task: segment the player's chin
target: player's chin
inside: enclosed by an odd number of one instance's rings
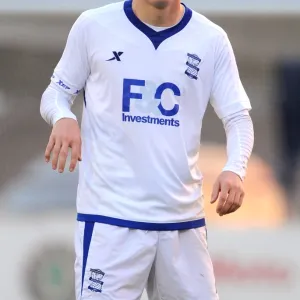
[[[148,0],[151,5],[157,9],[162,10],[166,8],[170,5],[173,0]]]

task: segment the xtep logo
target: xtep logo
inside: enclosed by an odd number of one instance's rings
[[[182,96],[179,87],[175,84],[170,82],[166,82],[159,85],[152,85],[152,82],[136,79],[124,79],[123,88],[123,95],[122,120],[123,122],[138,123],[144,123],[163,126],[180,127],[180,122],[176,116],[179,111],[178,97]]]
[[[120,58],[123,53],[124,52],[119,52],[113,51],[114,58],[113,56],[112,58],[107,60],[108,61],[113,61],[114,60],[121,61],[121,59]]]

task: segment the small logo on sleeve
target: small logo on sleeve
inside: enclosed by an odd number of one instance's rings
[[[53,82],[54,82],[61,87],[66,90],[71,90],[71,89],[68,85],[63,82],[63,80],[59,79],[58,80],[54,74],[53,74],[51,78]],[[75,95],[78,95],[79,94],[81,90],[80,90],[76,89],[78,90],[74,90],[70,91]]]

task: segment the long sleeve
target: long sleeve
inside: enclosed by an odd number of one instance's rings
[[[51,78],[51,83],[43,94],[40,107],[40,111],[42,116],[50,125],[54,125],[60,118],[69,118],[76,119],[75,115],[71,112],[71,107],[76,97],[85,86],[87,80],[90,74],[90,66],[88,57],[87,38],[89,30],[90,19],[83,13],[75,22],[69,34],[65,48],[62,56],[54,71],[53,75]]]
[[[252,152],[254,141],[254,132],[252,120],[247,109],[242,111],[232,114],[222,119],[223,124],[225,129],[227,140],[227,162],[223,170],[224,171],[231,171],[235,173],[240,176],[243,181],[245,177],[248,161]]]
[[[227,138],[227,155],[228,159],[223,171],[231,171],[239,175],[242,180],[245,178],[247,165],[249,159],[252,151],[254,140],[254,134],[252,121],[248,111],[251,110],[251,104],[240,79],[239,73],[233,49],[227,35],[225,32],[216,45],[215,52],[216,61],[215,64],[215,70],[212,90],[211,95],[211,103],[216,113],[223,123]]]
[[[77,95],[72,95],[64,91],[59,88],[52,82],[50,84],[43,94],[41,101],[40,110],[41,115],[48,124],[53,126],[57,121],[63,118],[71,118],[76,120],[76,116],[71,112],[71,107]]]

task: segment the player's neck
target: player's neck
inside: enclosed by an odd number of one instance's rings
[[[155,26],[166,27],[170,27],[177,24],[182,18],[185,11],[184,6],[179,3],[181,2],[175,2],[167,7],[163,9],[158,9],[151,5],[143,1],[139,1],[133,0],[132,7],[135,14],[142,22]]]

